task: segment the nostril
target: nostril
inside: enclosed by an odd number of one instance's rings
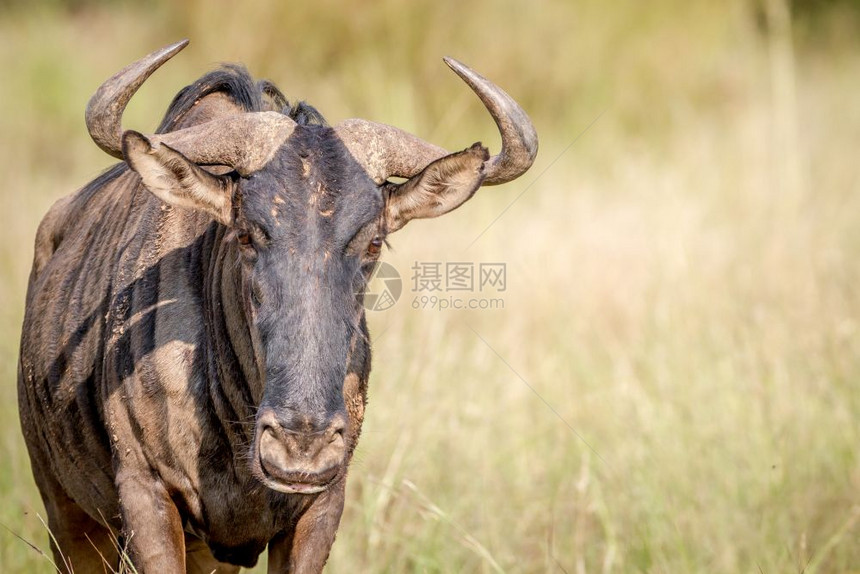
[[[346,428],[346,423],[344,417],[340,416],[336,416],[331,422],[327,431],[329,442],[332,443],[338,440],[343,440]]]
[[[271,445],[272,442],[276,440],[274,429],[267,425],[261,429],[261,433],[260,437],[261,446],[264,447]]]
[[[272,427],[264,427],[260,436],[260,441],[259,450],[262,463],[266,466],[274,466],[283,469],[289,467],[289,454],[284,443],[278,439],[277,435]]]

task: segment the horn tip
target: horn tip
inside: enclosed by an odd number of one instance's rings
[[[170,59],[185,48],[190,42],[190,40],[186,38],[168,45],[154,52],[148,56],[146,58],[154,63],[159,63],[156,65],[160,65]]]
[[[450,68],[456,72],[459,73],[464,70],[469,70],[468,66],[465,65],[461,62],[454,58],[445,56],[443,59],[444,63]]]
[[[162,49],[163,54],[171,57],[177,53],[185,48],[190,42],[189,38],[186,38],[169,45]]]
[[[447,66],[468,84],[474,88],[477,84],[488,81],[484,77],[468,66],[454,58],[448,57],[444,57],[443,60]]]

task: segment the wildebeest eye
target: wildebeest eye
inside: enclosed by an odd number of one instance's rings
[[[370,242],[367,249],[368,255],[375,256],[379,254],[384,241],[381,236],[375,236]]]

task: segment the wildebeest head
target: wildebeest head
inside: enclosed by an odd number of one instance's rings
[[[255,358],[265,386],[257,414],[251,454],[252,472],[269,487],[282,492],[320,492],[344,471],[348,456],[350,415],[345,405],[344,384],[351,359],[370,353],[362,325],[363,309],[356,295],[362,290],[386,236],[412,220],[445,214],[467,201],[481,185],[500,184],[518,177],[531,166],[537,151],[537,136],[527,115],[506,93],[462,64],[446,58],[448,65],[477,93],[497,123],[502,136],[502,151],[492,158],[480,143],[453,154],[393,127],[362,120],[347,120],[334,127],[301,124],[277,111],[225,114],[198,125],[159,135],[146,135],[121,129],[121,114],[132,95],[150,74],[187,44],[187,40],[157,51],[117,73],[96,92],[87,108],[87,123],[94,140],[102,149],[128,163],[149,191],[170,205],[203,211],[229,229],[240,259],[243,311],[248,317]],[[407,178],[402,184],[388,181],[394,177]],[[200,166],[225,166],[218,171]]]

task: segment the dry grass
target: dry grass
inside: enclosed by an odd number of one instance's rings
[[[240,9],[231,2],[164,4],[148,9],[119,4],[64,13],[53,9],[12,10],[0,17],[0,102],[0,167],[5,177],[0,262],[2,411],[1,523],[47,549],[47,536],[35,515],[41,510],[16,422],[14,381],[17,340],[35,225],[52,201],[88,180],[110,162],[87,140],[81,116],[87,97],[104,76],[153,47],[189,35],[193,46],[152,78],[130,110],[128,126],[152,127],[174,92],[217,61],[242,60],[258,75],[273,78],[291,96],[308,98],[333,120],[353,115],[394,123],[454,149],[480,138],[496,146],[492,123],[438,59],[453,54],[499,82],[531,110],[543,140],[539,161],[522,182],[483,191],[464,208],[438,221],[414,223],[393,238],[395,250],[386,257],[408,277],[413,261],[505,261],[509,283],[503,311],[413,311],[407,293],[395,309],[373,316],[375,363],[363,440],[351,471],[347,508],[330,563],[332,572],[838,572],[858,569],[860,374],[860,188],[854,150],[860,149],[860,54],[855,16],[839,8],[792,22],[780,17],[781,2],[673,2],[606,4],[597,2],[386,2],[343,8],[327,0],[300,7],[271,1]],[[12,535],[0,533],[0,571],[51,571],[49,564]],[[568,145],[599,115],[599,120],[563,154]]]

